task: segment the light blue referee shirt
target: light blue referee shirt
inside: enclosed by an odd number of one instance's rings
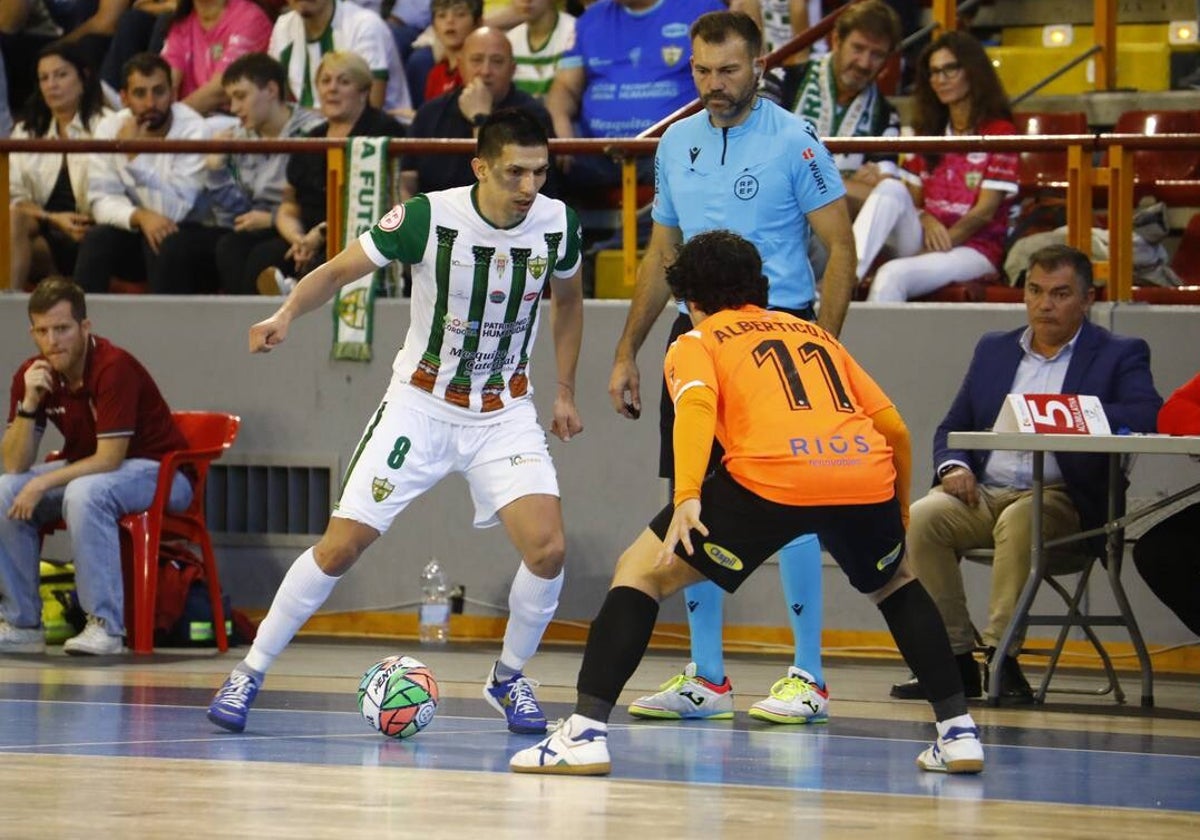
[[[745,237],[758,247],[769,283],[769,305],[780,308],[801,309],[814,302],[815,283],[807,252],[811,232],[805,215],[845,195],[842,179],[830,153],[819,140],[812,123],[759,97],[745,123],[729,128],[715,128],[706,110],[673,124],[665,133],[655,155],[656,193],[651,217],[659,224],[680,228],[685,241],[709,230],[728,229]]]

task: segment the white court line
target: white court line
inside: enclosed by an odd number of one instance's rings
[[[362,734],[270,735],[217,734],[214,738],[167,740],[101,742],[84,742],[77,744],[27,744],[24,749],[73,746],[204,742],[232,737],[261,740],[281,740],[293,738],[343,738],[375,737],[378,733],[367,732]],[[1182,754],[1014,744],[997,744],[984,741],[985,750],[1019,750],[1106,755],[1176,758],[1200,760],[1200,756]],[[201,707],[173,704],[121,703],[105,701],[35,700],[9,698],[0,698],[0,703],[22,703],[176,709],[197,710]],[[884,741],[901,744],[929,745],[933,739],[921,739],[834,734],[821,729],[822,734],[816,736],[821,738],[877,742]],[[708,731],[746,732],[752,735],[771,737],[812,737],[799,731],[769,729],[757,730],[709,727],[703,727]],[[359,715],[357,711],[286,709],[263,708],[254,710],[260,716],[267,713],[308,714]],[[678,723],[647,723],[615,724],[609,723],[609,730],[630,730],[667,729],[680,726]],[[469,734],[496,734],[494,730],[461,730],[442,732],[425,730],[421,734],[431,736],[443,736]],[[477,721],[494,721],[498,718],[457,715],[447,715],[454,720]],[[22,748],[8,745],[0,745],[0,751]],[[1166,738],[1178,738],[1184,736],[1160,736]],[[1041,730],[1023,730],[1035,733]]]

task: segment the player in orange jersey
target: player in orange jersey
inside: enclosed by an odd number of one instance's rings
[[[706,577],[731,593],[767,558],[798,535],[816,532],[852,582],[879,607],[903,656],[928,690],[937,720],[937,740],[916,759],[924,770],[973,774],[983,769],[983,751],[940,613],[903,556],[910,473],[909,436],[902,418],[882,390],[828,331],[785,313],[766,310],[767,284],[757,250],[746,239],[724,230],[695,236],[682,246],[666,277],[674,295],[686,303],[695,329],[679,337],[668,352],[664,370],[674,404],[675,496],[621,557],[605,602],[591,627],[578,680],[575,712],[541,743],[513,755],[509,767],[518,772],[594,775],[610,772],[606,724],[619,694],[641,660],[655,624],[660,600]],[[726,451],[720,468],[704,477],[714,435]]]

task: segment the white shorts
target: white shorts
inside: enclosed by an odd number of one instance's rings
[[[533,403],[525,399],[505,411],[503,422],[484,425],[444,420],[438,407],[423,405],[432,398],[404,385],[390,389],[366,428],[348,468],[332,515],[357,521],[383,533],[407,505],[450,473],[460,472],[466,477],[475,509],[474,524],[479,529],[498,524],[497,511],[518,498],[536,494],[560,496],[556,474]]]

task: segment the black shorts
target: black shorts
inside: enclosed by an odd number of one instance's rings
[[[674,479],[673,428],[675,414],[672,400],[666,386],[665,377],[659,377],[662,384],[660,398],[660,444],[659,477],[669,479]],[[690,318],[686,313],[681,313],[673,324],[668,340],[668,347],[680,336],[693,328]],[[770,309],[787,312],[803,320],[815,321],[815,313],[811,305],[799,310],[787,309],[776,307],[769,307]],[[711,473],[720,463],[724,453],[722,447],[714,440],[713,447],[706,473]]]
[[[722,466],[706,477],[701,489],[701,519],[710,532],[706,538],[693,530],[691,537],[695,553],[689,558],[679,546],[677,555],[727,592],[733,593],[749,575],[774,553],[800,536],[815,533],[859,592],[872,593],[890,581],[904,555],[905,534],[897,500],[857,505],[792,506],[766,500],[737,483]],[[661,539],[665,535],[675,509],[670,503],[647,526]]]

